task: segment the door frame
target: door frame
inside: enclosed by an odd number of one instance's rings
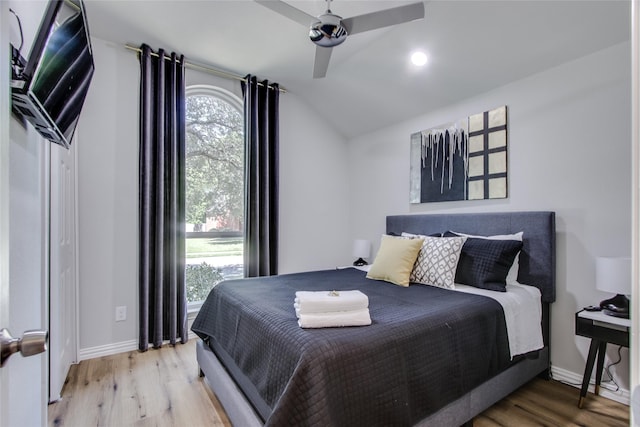
[[[76,143],[78,132],[76,128],[71,146],[74,165],[72,172],[73,184],[71,190],[73,197],[72,206],[63,207],[62,205],[65,201],[58,197],[58,207],[61,211],[60,215],[66,215],[67,210],[73,212],[72,230],[73,242],[73,280],[70,284],[72,299],[68,301],[69,307],[72,312],[70,316],[71,326],[69,333],[73,339],[69,350],[71,354],[71,364],[78,363],[79,345],[79,295],[78,280],[79,276],[78,225],[78,148]],[[43,204],[47,206],[48,218],[44,223],[48,225],[46,242],[48,251],[45,258],[48,262],[47,268],[48,276],[46,292],[48,328],[50,335],[50,350],[54,349],[53,341],[57,339],[56,332],[52,330],[52,316],[59,312],[54,308],[51,293],[52,281],[55,273],[53,271],[54,267],[52,263],[53,252],[57,246],[52,237],[52,231],[55,226],[53,212],[52,199],[54,192],[52,175],[56,166],[52,164],[54,160],[52,145],[48,143],[44,155],[46,159],[42,174],[46,181],[47,194],[43,195]],[[53,367],[51,362],[54,352],[48,351],[49,376],[47,401],[50,403],[59,400],[65,378],[59,378],[60,384],[52,384],[52,374],[57,367]],[[60,385],[60,390],[52,390],[52,385],[56,386]],[[58,147],[54,149],[63,149]]]
[[[74,363],[79,363],[80,334],[79,325],[79,313],[80,309],[79,286],[80,263],[79,248],[79,204],[78,200],[79,195],[78,178],[78,147],[76,143],[78,136],[81,132],[81,124],[77,124],[73,140],[75,145],[74,152],[74,203],[74,261],[75,265],[73,289],[74,295],[73,307],[74,307],[73,325],[74,341]]]
[[[632,67],[631,78],[631,109],[632,181],[631,185],[632,215],[631,235],[632,243],[631,251],[632,255],[631,334],[630,361],[631,376],[630,380],[631,416],[632,425],[640,426],[640,420],[634,416],[639,412],[638,406],[639,392],[636,388],[640,386],[640,322],[640,317],[638,313],[640,309],[640,181],[640,6],[637,0],[632,0],[631,5],[631,63]]]

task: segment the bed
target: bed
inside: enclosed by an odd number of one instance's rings
[[[518,282],[535,287],[540,297],[542,348],[517,355],[512,354],[504,307],[494,299],[486,296],[416,284],[403,288],[389,283],[368,279],[365,272],[350,268],[223,282],[213,289],[191,328],[201,339],[197,344],[197,360],[205,380],[217,396],[233,424],[238,426],[279,425],[422,425],[455,426],[468,423],[478,414],[536,376],[549,377],[549,306],[555,299],[555,216],[553,212],[510,212],[506,213],[401,215],[387,217],[386,232],[392,234],[410,233],[424,235],[439,234],[449,230],[475,235],[502,235],[523,232],[522,248],[519,254]],[[293,294],[298,290],[359,289],[369,296],[372,325],[364,327],[330,328],[308,330],[298,327],[293,309]]]

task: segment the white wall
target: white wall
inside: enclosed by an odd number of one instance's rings
[[[138,320],[138,125],[139,67],[136,55],[119,45],[93,38],[96,69],[79,124],[78,161],[80,331],[79,335],[80,358],[136,347]],[[292,93],[281,94],[280,150],[281,222],[280,240],[281,250],[280,271],[285,272],[331,267],[349,262],[348,251],[341,251],[347,232],[348,192],[345,141],[317,119],[309,109]],[[187,84],[214,84],[221,81],[213,76],[187,70]],[[114,322],[115,306],[127,305],[127,321]],[[228,90],[240,95],[238,82],[223,80],[221,84]]]
[[[121,46],[103,42],[94,38],[92,42],[94,52],[95,72],[79,122],[77,147],[78,167],[79,315],[79,346],[81,353],[84,348],[135,340],[137,327],[137,302],[138,248],[137,244],[138,228],[137,198],[138,194],[138,97],[138,63],[135,55],[124,50]],[[115,306],[128,306],[127,319],[123,322],[114,322]]]
[[[279,272],[284,273],[322,269],[352,264],[348,228],[348,217],[350,205],[347,148],[344,138],[319,119],[311,109],[293,93],[287,93],[280,97],[280,235]]]
[[[630,44],[623,43],[449,107],[349,141],[349,156],[351,197],[350,236],[365,236],[375,242],[374,254],[384,227],[385,215],[432,212],[444,213],[531,210],[554,210],[557,216],[557,301],[552,305],[551,357],[555,375],[570,381],[581,380],[590,340],[574,335],[574,313],[582,307],[598,302],[608,296],[594,289],[594,257],[602,255],[630,255],[631,200]],[[411,133],[506,104],[508,108],[509,143],[509,198],[500,200],[447,202],[409,205],[409,137]],[[623,348],[623,362],[612,369],[621,387],[628,391],[628,350]],[[615,346],[609,346],[607,355],[615,360],[617,356]]]

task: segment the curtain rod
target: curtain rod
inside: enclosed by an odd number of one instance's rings
[[[188,68],[199,70],[222,77],[230,79],[242,81],[246,81],[245,77],[233,73],[218,69],[208,66],[198,64],[184,60],[184,66]],[[143,51],[139,48],[126,44],[123,46],[127,49],[140,53]],[[283,87],[279,87],[279,91],[286,94],[287,90]],[[152,56],[159,57],[157,53],[152,51],[151,54]],[[264,83],[258,82],[258,86],[264,86]],[[165,59],[171,59],[171,58],[165,55]],[[273,89],[272,85],[267,88]]]

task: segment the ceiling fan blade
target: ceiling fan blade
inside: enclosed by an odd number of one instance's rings
[[[255,2],[271,10],[303,25],[308,28],[311,23],[317,21],[317,18],[282,1],[278,0],[255,0]]]
[[[349,35],[355,34],[371,30],[412,21],[425,18],[424,3],[420,2],[402,6],[343,19],[342,23]]]
[[[314,63],[313,78],[321,78],[325,77],[328,68],[331,55],[332,51],[332,47],[326,47],[316,46],[315,62]]]

